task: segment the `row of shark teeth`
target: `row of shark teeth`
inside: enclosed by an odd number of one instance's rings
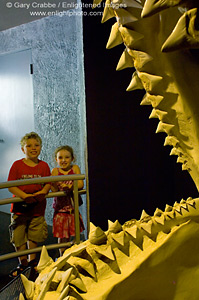
[[[167,146],[165,145],[173,146],[172,151],[171,149],[170,155],[174,155],[178,156],[177,161],[177,163],[181,163],[182,165],[182,170],[185,170],[190,171],[191,169],[190,163],[189,163],[191,159],[188,156],[188,154],[185,154],[181,148],[180,148],[178,139],[173,135],[173,130],[175,126],[171,124],[165,123],[163,122],[163,118],[166,117],[167,114],[165,112],[158,110],[153,110],[149,118],[157,118],[161,121],[158,124],[156,131],[156,133],[158,133],[162,132],[167,134],[168,136],[166,137],[164,145]]]
[[[122,227],[117,220],[115,223],[111,223],[111,227],[115,226],[119,229],[117,233],[118,235],[124,229],[128,228],[135,229],[135,231],[140,228],[145,229],[148,233],[152,234],[151,228],[154,226],[158,223],[159,224],[164,225],[166,221],[173,219],[176,217],[176,213],[182,215],[182,220],[184,219],[183,210],[189,211],[189,207],[196,209],[196,200],[198,204],[198,199],[193,200],[190,196],[187,200],[182,199],[179,204],[176,202],[173,207],[166,204],[165,211],[159,210],[161,209],[156,209],[156,210],[153,217],[149,216],[144,210],[142,213],[140,220],[138,221],[135,220],[126,222]],[[91,230],[89,236],[89,243],[97,245],[101,245],[106,243],[108,239],[107,237],[109,233],[114,233],[114,231],[110,230],[109,228],[107,232],[105,232],[99,227],[95,227],[91,222]],[[114,235],[113,235],[115,240],[116,236],[116,234]],[[194,211],[194,215],[198,213]],[[134,236],[136,239],[136,234]]]
[[[160,133],[162,132],[167,134],[167,136],[165,140],[164,146],[171,146],[173,147],[170,153],[170,155],[174,155],[178,156],[177,161],[177,163],[181,163],[182,165],[182,170],[185,170],[190,171],[191,167],[190,163],[191,159],[183,150],[180,146],[180,142],[177,137],[174,136],[174,131],[175,127],[173,124],[169,124],[168,112],[159,109],[159,106],[161,106],[161,102],[163,101],[164,97],[160,95],[151,95],[148,93],[146,93],[142,100],[140,104],[143,105],[152,105],[153,108],[151,113],[149,117],[149,119],[156,118],[160,120],[157,127],[156,132],[156,133]]]
[[[117,21],[112,27],[109,39],[107,43],[107,48],[109,49],[118,45],[124,43],[126,47],[121,56],[117,65],[116,70],[122,70],[126,68],[135,68],[136,70],[133,74],[130,82],[126,90],[131,91],[138,89],[145,89],[147,93],[146,94],[141,103],[141,105],[152,105],[153,109],[151,114],[149,118],[158,118],[160,121],[157,127],[156,133],[162,132],[167,134],[168,136],[165,141],[165,145],[170,144],[168,145],[176,147],[176,143],[178,143],[178,151],[172,151],[170,155],[178,155],[177,162],[182,164],[182,171],[187,170],[185,171],[191,172],[191,158],[186,154],[184,152],[180,146],[178,140],[175,136],[175,125],[169,122],[169,118],[167,112],[161,110],[157,108],[161,103],[164,97],[160,95],[156,95],[156,88],[162,80],[162,77],[144,72],[145,66],[154,59],[146,52],[131,49],[138,40],[145,38],[141,33],[128,28],[124,27]],[[165,43],[163,47],[164,51],[174,43],[172,41],[170,44],[170,37]],[[179,36],[179,31],[174,29],[175,35]],[[174,40],[177,41],[176,37],[174,35]],[[186,30],[182,30],[181,32],[186,32]],[[171,42],[173,39],[171,34],[171,36]],[[114,11],[113,6],[111,11]],[[182,24],[181,18],[179,21]],[[187,13],[190,15],[190,12]],[[183,24],[185,24],[185,20]]]

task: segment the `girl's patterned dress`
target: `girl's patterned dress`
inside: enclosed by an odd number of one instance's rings
[[[53,221],[53,236],[59,238],[70,238],[70,236],[75,236],[75,227],[74,208],[73,193],[74,192],[69,189],[66,196],[60,197],[55,197],[53,203],[54,212]],[[64,181],[60,182],[57,182],[58,189],[59,191],[63,191],[63,183],[67,186],[71,186],[73,182],[71,181]],[[80,232],[81,232],[85,229],[84,227],[83,220],[81,214],[79,214],[80,220]],[[70,175],[75,174],[72,168],[68,173],[68,175]],[[61,173],[59,169],[58,170],[58,175],[66,175],[62,173]]]

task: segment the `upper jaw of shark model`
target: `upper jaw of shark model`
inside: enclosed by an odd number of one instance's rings
[[[191,176],[198,190],[199,187],[199,125],[199,108],[197,98],[199,94],[198,76],[199,76],[198,58],[199,50],[199,42],[198,1],[166,1],[146,0],[146,2],[137,0],[128,1],[130,0],[113,1],[107,0],[102,20],[105,21],[115,16],[117,21],[112,27],[109,39],[107,45],[108,49],[123,43],[125,47],[117,66],[117,70],[121,70],[125,68],[133,68],[132,79],[127,87],[127,91],[132,91],[136,89],[145,89],[146,93],[140,105],[152,105],[152,112],[149,118],[156,118],[160,120],[156,132],[163,132],[167,134],[164,145],[172,146],[171,155],[177,155],[177,162],[182,164],[182,170],[187,170]]]

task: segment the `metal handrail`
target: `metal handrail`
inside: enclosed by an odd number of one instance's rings
[[[80,235],[79,212],[79,204],[78,195],[87,192],[84,190],[78,190],[78,180],[82,180],[86,178],[84,174],[75,174],[73,175],[66,175],[52,176],[35,178],[18,180],[5,182],[0,183],[0,189],[13,187],[25,185],[56,182],[57,181],[71,180],[75,183],[73,184],[74,202],[74,207],[75,227],[75,243],[78,244],[80,243]],[[41,251],[42,247],[37,247],[33,249],[29,249],[22,251],[15,252],[3,255],[0,256],[0,262],[8,259],[39,252]],[[18,197],[11,197],[13,198],[0,199],[0,205],[2,205],[17,202],[23,202],[24,200]],[[71,246],[71,243],[61,243],[59,244],[49,245],[45,247],[48,249],[54,249],[62,247],[66,247]],[[49,198],[57,196],[64,196],[66,192],[54,192],[46,194],[46,198]]]
[[[41,251],[43,247],[44,246],[40,246],[32,249],[29,249],[21,251],[15,252],[4,254],[0,256],[0,262],[3,261],[15,258],[26,255],[30,255],[29,254],[41,252]],[[61,243],[57,244],[45,245],[46,249],[48,250],[52,250],[62,248],[68,248],[72,246],[74,244],[70,242],[66,242],[68,243]]]
[[[40,177],[36,178],[24,179],[17,180],[4,182],[0,183],[0,189],[6,188],[15,187],[23,185],[37,184],[44,183],[49,183],[59,181],[70,180],[74,181],[79,180],[83,180],[85,179],[85,175],[83,174],[76,174],[72,175],[62,175],[56,176]]]
[[[12,198],[8,198],[0,199],[0,205],[4,205],[12,203],[23,202],[24,202],[24,200],[18,197],[10,197]],[[60,191],[58,192],[49,192],[45,197],[45,198],[49,198],[65,196],[66,194],[66,192],[64,191]],[[86,194],[86,190],[82,189],[83,190],[78,190],[78,194],[83,195],[81,194]]]

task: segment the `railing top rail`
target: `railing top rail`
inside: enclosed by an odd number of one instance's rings
[[[18,202],[24,202],[24,200],[18,197],[10,197],[12,198],[8,198],[0,199],[0,205],[2,205]],[[45,198],[51,198],[55,197],[64,196],[66,195],[66,192],[62,191],[58,191],[60,192],[51,192],[46,195]],[[86,194],[86,190],[82,189],[83,190],[79,190],[78,192],[81,196],[81,194]]]
[[[22,251],[14,252],[6,254],[0,255],[0,262],[3,261],[10,259],[11,259],[25,255],[28,255],[33,253],[37,253],[42,251],[43,246],[41,246],[31,249],[24,250]],[[65,242],[67,243],[63,243],[55,244],[45,245],[46,249],[49,250],[59,249],[61,247],[70,247],[74,244],[71,242]]]
[[[49,183],[58,181],[71,180],[83,180],[85,179],[85,175],[83,174],[75,174],[73,175],[64,175],[52,176],[35,178],[27,179],[23,179],[11,181],[5,182],[0,183],[0,189],[13,187],[16,186],[26,185],[44,183]]]

